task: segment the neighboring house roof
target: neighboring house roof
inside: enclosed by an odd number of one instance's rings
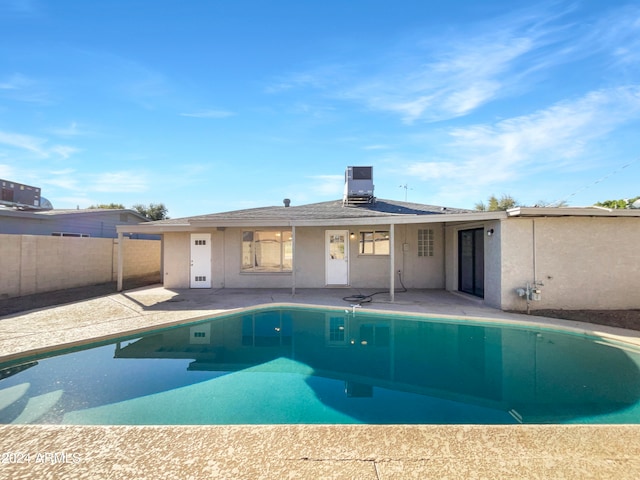
[[[0,208],[0,216],[30,218],[49,218],[73,216],[105,216],[122,213],[125,213],[137,218],[142,222],[149,222],[148,218],[134,210],[126,209],[62,209],[40,210],[21,210],[10,208]]]
[[[0,208],[0,234],[40,235],[88,236],[102,238],[115,238],[117,234],[116,225],[135,225],[150,221],[137,211],[126,209],[81,209],[21,210],[10,208]]]

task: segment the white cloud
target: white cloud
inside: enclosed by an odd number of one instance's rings
[[[230,117],[235,115],[235,113],[230,111],[222,110],[205,110],[201,111],[187,113],[180,113],[180,116],[198,118],[225,118]]]
[[[0,131],[0,143],[5,145],[34,153],[42,157],[47,157],[48,153],[44,147],[46,140],[32,136],[10,132]]]
[[[74,147],[62,145],[55,145],[50,148],[50,152],[55,154],[59,156],[64,159],[68,159],[72,155],[79,152],[80,150]]]
[[[323,196],[332,196],[341,197],[344,184],[344,175],[317,175],[308,177],[313,182],[310,187],[311,190],[317,194]]]
[[[74,137],[78,136],[85,135],[85,133],[78,124],[77,122],[73,121],[68,126],[57,128],[53,128],[48,131],[55,135],[63,137]]]
[[[5,180],[10,180],[12,179],[14,174],[14,170],[11,166],[4,164],[0,164],[0,178],[7,179]]]
[[[79,151],[77,148],[66,145],[56,145],[48,146],[46,139],[28,135],[11,132],[0,131],[0,145],[4,145],[35,154],[38,158],[49,158],[53,156],[57,156],[67,160],[73,154]]]
[[[371,145],[368,145],[363,147],[364,150],[374,151],[379,150],[386,150],[390,148],[390,146],[382,144],[375,144]]]
[[[348,67],[334,64],[315,66],[280,79],[268,90],[272,93],[304,88],[317,90],[327,96],[366,105],[369,109],[398,115],[404,123],[435,122],[466,116],[491,102],[532,90],[537,84],[555,73],[553,69],[578,62],[587,58],[595,65],[604,65],[606,57],[626,66],[634,65],[640,50],[640,10],[633,7],[616,8],[604,19],[591,19],[593,24],[584,23],[584,14],[577,5],[543,3],[482,22],[469,24],[459,31],[436,32],[430,36],[411,37],[370,59],[365,59]],[[581,14],[580,21],[574,21],[574,14]]]
[[[145,175],[134,171],[119,171],[115,172],[107,172],[89,176],[88,181],[87,190],[95,192],[135,192],[146,191],[148,187],[147,181]]]
[[[490,185],[526,176],[532,172],[549,171],[571,166],[584,160],[593,141],[604,137],[616,128],[640,117],[640,85],[591,92],[578,100],[562,102],[532,114],[504,120],[493,124],[483,124],[449,130],[451,141],[440,154],[442,160],[429,162],[412,162],[408,168],[410,174],[422,180],[447,180],[449,184],[473,186]]]

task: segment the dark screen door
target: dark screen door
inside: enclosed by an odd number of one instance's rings
[[[459,260],[459,273],[458,277],[459,281],[458,289],[463,292],[484,298],[484,229],[480,229],[462,230],[458,232]]]

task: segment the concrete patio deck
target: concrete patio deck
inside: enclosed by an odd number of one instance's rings
[[[561,425],[476,426],[406,425],[378,426],[289,425],[277,426],[112,426],[4,425],[0,427],[0,478],[112,478],[346,478],[353,479],[458,478],[573,478],[634,479],[640,477],[640,425],[567,426]],[[60,346],[69,346],[96,339],[110,338],[209,317],[250,306],[274,304],[306,304],[345,308],[349,305],[342,298],[359,292],[348,289],[299,290],[294,297],[289,290],[169,290],[158,286],[114,294],[70,304],[0,317],[0,362]],[[363,309],[509,321],[551,325],[599,335],[640,345],[640,332],[560,320],[507,313],[485,307],[475,299],[442,291],[411,291],[397,294],[393,304],[379,294]]]

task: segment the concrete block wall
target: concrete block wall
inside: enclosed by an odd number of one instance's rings
[[[123,273],[124,279],[139,277],[143,277],[157,274],[160,279],[161,252],[161,242],[158,240],[145,240],[129,239],[125,237],[123,247]],[[112,256],[113,260],[112,279],[117,279],[117,262],[118,248],[117,239],[113,243],[113,249]]]
[[[0,299],[110,282],[117,278],[117,239],[60,237],[37,235],[22,235],[0,234]],[[123,247],[125,263],[124,278],[142,277],[160,272],[160,240],[136,240],[124,239]]]

